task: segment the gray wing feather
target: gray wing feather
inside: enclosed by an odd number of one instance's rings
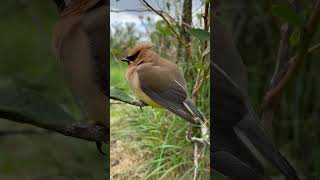
[[[158,66],[154,66],[150,64],[146,64],[138,68],[138,72],[141,88],[145,94],[158,103],[170,111],[186,120],[191,123],[196,124],[194,118],[187,108],[184,105],[184,103],[187,98],[187,93],[184,87],[179,84],[175,80],[179,79],[183,79],[182,76],[175,74],[177,75],[173,77],[169,75],[171,75],[178,71],[177,70],[168,68],[159,68]]]

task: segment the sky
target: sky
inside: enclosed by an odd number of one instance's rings
[[[161,18],[153,12],[132,12],[124,11],[126,12],[121,12],[119,13],[115,12],[111,12],[110,15],[110,19],[111,29],[113,24],[135,23],[138,31],[144,32],[143,26],[140,26],[141,22],[140,21],[139,16],[148,16],[155,21],[160,20]],[[111,8],[111,10],[115,10],[117,11],[121,10],[136,9],[146,9],[142,3],[138,0],[111,0],[110,2]],[[148,3],[153,7],[158,10],[159,9],[163,9],[165,6],[167,0],[147,0]],[[193,0],[193,13],[196,14],[196,13],[201,11],[201,7],[199,10],[199,8],[201,5],[201,0]],[[171,14],[174,15],[173,11]]]
[[[111,25],[117,23],[121,23],[132,22],[138,24],[140,24],[139,16],[144,16],[148,15],[153,18],[157,19],[161,19],[158,16],[151,12],[122,12],[118,13],[112,12],[110,14],[110,21]],[[117,10],[136,9],[146,9],[139,0],[121,0],[119,1],[115,0],[111,0],[110,4],[111,6],[111,10]],[[148,1],[153,7],[157,7],[154,1]]]

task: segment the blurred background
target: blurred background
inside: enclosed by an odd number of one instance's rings
[[[301,67],[295,79],[291,82],[289,87],[280,102],[280,106],[277,109],[273,123],[273,135],[275,142],[280,150],[307,179],[320,179],[320,143],[319,145],[320,133],[319,129],[320,121],[320,84],[318,79],[320,67],[320,53],[317,51],[308,56]],[[249,73],[249,93],[258,113],[261,111],[261,104],[265,93],[267,89],[275,67],[275,62],[279,45],[280,35],[280,24],[284,22],[273,16],[272,9],[273,5],[278,5],[291,7],[286,0],[261,1],[249,0],[240,0],[236,1],[221,1],[219,9],[222,16],[221,21],[232,31],[234,39]],[[298,1],[298,8],[299,14],[308,15],[311,11],[315,1],[306,0]],[[291,45],[293,45],[289,52],[291,57],[296,50],[295,42],[298,40],[295,34],[290,40]],[[319,43],[320,37],[319,27],[310,46]],[[215,180],[225,179],[216,173]],[[283,12],[284,15],[290,16],[290,13]],[[281,179],[276,176],[272,179]]]
[[[52,29],[57,19],[56,7],[53,1],[23,0],[2,0],[0,7],[0,57],[0,90],[5,89],[9,87],[26,88],[35,92],[43,96],[50,101],[63,107],[63,109],[70,113],[77,119],[81,119],[81,114],[67,86],[60,68],[51,51],[51,39]],[[95,144],[74,138],[64,136],[27,125],[14,123],[4,119],[0,119],[0,179],[7,180],[47,180],[52,179],[57,180],[84,179],[97,180],[106,179],[107,175],[107,161],[97,151]]]
[[[194,30],[204,28],[203,18],[206,1],[198,0],[189,1],[177,0],[148,0],[147,2],[166,17],[172,26],[183,39],[186,42],[191,42],[191,56],[188,56],[186,49],[171,32],[166,22],[154,12],[147,9],[142,1],[138,0],[128,1],[120,0],[111,0],[111,15],[110,20],[111,36],[110,63],[111,67],[110,71],[111,91],[120,91],[135,100],[128,85],[125,74],[128,65],[120,60],[127,56],[128,52],[134,47],[137,42],[144,41],[151,42],[157,46],[153,49],[163,57],[177,64],[183,71],[187,80],[189,93],[190,97],[198,72],[201,71],[200,77],[204,77],[204,82],[196,101],[196,105],[207,118],[210,119],[210,101],[209,103],[210,90],[209,75],[203,71],[209,67],[209,59],[208,55],[202,62],[202,54],[204,50],[204,41],[209,40],[209,35],[200,30]],[[194,144],[186,141],[185,136],[187,125],[185,121],[166,110],[153,109],[150,107],[143,107],[142,112],[139,107],[129,105],[116,101],[111,101],[111,129],[110,162],[111,179],[192,179],[194,166],[193,159]],[[199,172],[198,179],[209,179],[210,170],[209,155],[208,147],[204,158],[199,158]],[[182,10],[184,5],[188,5],[191,9],[189,14]],[[183,24],[182,19],[188,17],[191,22]],[[181,28],[186,27],[184,32]]]

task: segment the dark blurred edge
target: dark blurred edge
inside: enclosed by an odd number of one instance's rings
[[[213,140],[214,134],[214,126],[215,112],[213,106],[214,108],[214,94],[213,87],[214,85],[213,78],[214,73],[211,67],[210,72],[210,114],[211,120],[213,120],[214,121],[210,123],[210,177],[212,177],[214,176],[214,172],[213,168],[214,164],[213,159],[213,154],[211,150],[211,149],[214,145],[214,138]],[[211,31],[212,33],[214,17],[216,13],[217,12],[215,12],[219,3],[219,1],[215,0],[210,0],[210,33]],[[214,35],[211,33],[210,34],[210,62],[213,62],[213,55],[211,55],[214,51]]]
[[[107,51],[106,49],[107,55],[107,64],[108,68],[107,69],[109,70],[107,74],[107,83],[108,83],[107,87],[111,87],[110,86],[110,0],[105,0],[106,2],[107,9],[106,9],[108,13],[107,14],[108,18],[107,19],[106,26],[107,24],[107,37],[109,37],[109,38],[106,43],[107,43]],[[110,138],[111,140],[110,133],[110,101],[109,99],[109,104],[107,108],[108,116],[107,121],[108,119],[109,131],[109,145],[106,151],[107,151],[107,153],[105,153],[110,155]],[[110,156],[107,156],[107,168],[106,170],[110,177]],[[109,88],[107,94],[109,95],[108,100],[110,96],[110,88]]]

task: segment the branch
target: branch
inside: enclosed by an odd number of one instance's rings
[[[39,132],[41,131],[27,130],[12,130],[8,131],[6,130],[4,131],[0,131],[0,136],[5,136],[20,135],[40,135],[52,133],[49,131],[45,131]]]
[[[287,23],[285,23],[281,25],[281,38],[279,43],[279,47],[277,57],[275,68],[272,78],[270,83],[269,90],[276,86],[276,85],[281,79],[285,72],[285,67],[289,60],[290,41],[290,37],[293,31],[293,27]],[[261,122],[266,130],[271,131],[272,129],[272,122],[274,113],[274,109],[272,108],[264,109],[264,110],[261,117],[262,118]],[[271,134],[273,133],[268,133]]]
[[[148,9],[129,9],[117,10],[111,9],[110,12],[118,13],[125,12],[150,12],[150,10]]]
[[[93,123],[77,122],[65,124],[55,124],[54,122],[50,123],[44,123],[49,121],[39,121],[30,117],[28,117],[28,115],[17,112],[7,111],[0,110],[0,116],[1,118],[20,123],[32,125],[41,128],[45,129],[62,134],[66,136],[70,136],[76,138],[94,142],[103,142],[107,144],[109,140],[109,131],[110,130],[105,127],[97,125],[91,124]],[[65,121],[68,122],[68,120]]]
[[[204,81],[209,73],[210,69],[210,66],[209,66],[205,69],[202,79],[201,76],[202,70],[199,70],[197,74],[196,82],[193,88],[192,95],[192,100],[195,102],[200,90],[202,86]],[[209,22],[208,18],[209,10],[209,3],[206,3],[205,6],[205,11],[203,16],[204,24],[204,30],[208,31],[209,29]],[[208,46],[208,42],[206,41],[205,40],[204,45],[203,52],[206,51],[206,50]],[[204,64],[205,59],[206,55],[203,55],[201,58],[201,64]]]
[[[273,104],[274,100],[279,98],[289,83],[294,77],[296,75],[299,68],[303,62],[308,52],[309,45],[311,41],[316,29],[319,22],[320,14],[320,0],[317,0],[313,11],[305,27],[302,28],[302,33],[301,38],[299,44],[299,49],[294,57],[294,61],[290,61],[292,62],[288,64],[287,70],[282,78],[276,85],[276,86],[267,92],[264,98],[263,108],[265,108],[269,107]]]
[[[0,119],[7,119],[7,120],[25,124],[29,124],[40,128],[45,129],[62,134],[68,136],[89,141],[96,142],[101,142],[108,143],[109,139],[109,128],[101,126],[88,122],[79,122],[74,119],[67,111],[58,104],[44,97],[40,94],[31,90],[17,87],[0,88]]]
[[[201,137],[192,137],[192,133],[191,131],[192,125],[190,124],[188,129],[186,132],[186,137],[187,141],[195,143],[194,144],[194,173],[193,180],[196,180],[198,175],[198,171],[199,165],[198,160],[199,162],[199,157],[203,157],[205,154],[206,147],[209,146],[210,148],[210,134],[209,129],[205,123],[201,121],[200,123]],[[202,145],[202,150],[200,154],[199,153],[198,146],[201,145]]]
[[[173,28],[171,24],[167,19],[161,12],[162,11],[158,11],[153,8],[146,0],[141,0],[146,6],[146,7],[150,9],[160,16],[167,24],[169,28],[177,39],[186,47],[188,47],[191,45],[189,44],[185,44],[185,43],[182,39],[178,34],[174,28]]]
[[[148,105],[144,103],[143,102],[138,100],[139,101],[136,101],[130,97],[127,93],[120,89],[113,86],[110,87],[110,92],[109,99],[115,100],[123,103],[129,104],[135,106],[139,106],[140,108],[143,107]]]

